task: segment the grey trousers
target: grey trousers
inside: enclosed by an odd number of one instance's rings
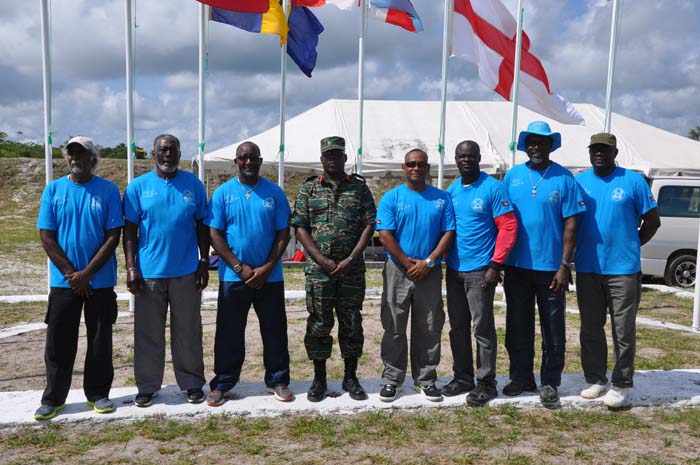
[[[170,305],[170,322],[171,350],[175,375],[178,386],[183,390],[201,387],[205,384],[202,346],[201,295],[196,289],[194,273],[178,278],[146,279],[142,294],[135,297],[134,322],[134,372],[139,393],[152,393],[160,389],[162,385],[165,361],[165,331],[167,310]]]
[[[386,260],[383,271],[383,291],[381,305],[381,319],[384,332],[381,344],[381,356],[384,364],[383,383],[400,385],[405,381],[408,355],[408,341],[406,333],[410,314],[411,322],[411,340],[410,355],[412,376],[416,385],[427,386],[435,382],[437,378],[436,370],[440,360],[441,331],[445,320],[441,291],[442,271],[440,266],[436,266],[426,277],[419,281],[413,281],[408,278],[404,270],[392,261]]]
[[[470,385],[474,380],[474,368],[471,338],[471,329],[473,324],[473,330],[476,341],[476,361],[477,371],[476,376],[479,383],[484,383],[492,386],[496,386],[496,378],[497,337],[494,320],[493,301],[496,287],[482,288],[481,286],[486,269],[467,272],[459,272],[448,267],[446,275],[447,303],[450,326],[450,343],[453,356],[453,364],[454,378]]]
[[[605,275],[579,272],[576,279],[577,297],[581,320],[580,338],[582,367],[586,381],[592,384],[607,384],[607,341],[604,328],[608,312],[610,314],[615,360],[611,381],[615,387],[633,387],[634,362],[636,347],[636,317],[641,295],[641,274],[625,275]]]

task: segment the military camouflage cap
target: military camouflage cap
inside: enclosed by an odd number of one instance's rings
[[[340,150],[345,152],[345,141],[343,137],[337,136],[331,136],[322,139],[320,145],[322,154],[329,151],[336,150]]]
[[[599,133],[591,136],[589,147],[596,144],[602,144],[607,145],[612,147],[616,147],[616,138],[614,134],[608,133]]]

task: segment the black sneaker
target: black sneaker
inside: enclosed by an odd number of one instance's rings
[[[474,390],[471,391],[466,397],[466,401],[468,406],[475,407],[480,407],[485,405],[491,400],[498,396],[498,392],[495,386],[490,385],[485,383],[479,383]]]
[[[145,408],[151,406],[154,398],[158,395],[158,391],[151,393],[138,393],[135,398],[134,402],[136,406]]]
[[[417,391],[422,394],[425,399],[434,402],[439,402],[443,400],[441,392],[435,385],[436,384],[431,383],[430,385],[424,386],[417,386],[419,385],[414,386]]]
[[[324,399],[327,389],[327,385],[326,381],[314,379],[307,393],[307,399],[311,402],[318,402]]]
[[[366,400],[368,397],[365,390],[360,384],[358,379],[353,377],[353,378],[344,379],[342,383],[342,389],[348,392],[350,396],[353,400]]]
[[[533,381],[524,385],[516,382],[512,381],[504,387],[502,391],[504,395],[511,396],[517,396],[521,394],[526,391],[531,392],[535,392],[537,389],[537,384]]]
[[[473,382],[466,382],[454,379],[440,389],[443,396],[448,397],[452,397],[467,393],[473,390],[475,386]]]
[[[204,391],[200,388],[192,388],[187,390],[187,401],[190,403],[197,404],[202,403],[205,399]]]
[[[557,387],[549,385],[543,385],[540,391],[540,400],[542,404],[545,408],[552,409],[557,409],[561,407],[560,401],[557,389]]]
[[[397,385],[391,384],[384,384],[381,389],[379,395],[379,400],[385,402],[393,402],[399,389]]]

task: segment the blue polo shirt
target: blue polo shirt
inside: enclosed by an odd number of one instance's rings
[[[487,174],[482,172],[474,183],[464,186],[460,177],[448,187],[447,192],[451,197],[456,221],[456,238],[449,252],[447,263],[449,267],[457,271],[466,272],[482,269],[490,263],[495,247],[496,239],[498,232],[494,219],[513,210],[504,185]]]
[[[529,162],[516,166],[507,173],[504,180],[518,223],[518,233],[516,242],[506,261],[507,265],[538,271],[555,271],[560,267],[562,255],[563,241],[564,219],[582,212],[585,208],[581,190],[570,171],[555,162],[550,161],[550,167],[545,177],[540,181],[545,170],[533,170],[529,168]],[[536,196],[532,196],[532,188],[537,185]]]
[[[266,262],[274,243],[277,232],[287,228],[291,211],[289,204],[283,191],[280,187],[264,178],[260,178],[253,191],[252,186],[244,185],[236,177],[216,189],[211,197],[208,225],[212,228],[224,231],[228,246],[240,261],[253,267],[261,266]],[[241,281],[240,277],[221,259],[219,270],[220,281]],[[282,261],[278,261],[268,278],[268,282],[283,281]],[[246,193],[250,193],[249,199],[246,198]]]
[[[638,231],[639,218],[657,206],[656,202],[647,183],[642,176],[634,172],[617,166],[610,175],[603,177],[596,176],[592,168],[576,176],[576,180],[584,191],[584,200],[586,204],[586,211],[580,215],[575,256],[576,271],[587,272],[608,275],[634,274],[641,270],[640,253],[640,243]]]
[[[412,258],[421,259],[427,258],[437,245],[442,234],[447,231],[455,230],[455,224],[454,213],[451,200],[447,193],[429,185],[421,192],[413,191],[403,184],[384,194],[378,205],[376,221],[376,230],[392,230],[399,245],[405,254]],[[398,263],[389,253],[390,259]],[[435,261],[440,264],[441,256]]]
[[[103,244],[106,237],[106,231],[122,227],[124,223],[122,215],[119,191],[116,184],[94,175],[89,181],[83,184],[73,182],[66,176],[52,182],[46,186],[41,198],[41,204],[37,224],[38,229],[54,231],[59,245],[76,270],[84,269]],[[115,287],[117,279],[116,258],[114,253],[98,271],[90,281],[90,286],[95,289]],[[50,270],[50,287],[71,288],[59,269],[51,261]]]
[[[160,178],[154,170],[133,180],[127,187],[123,201],[124,216],[127,221],[137,224],[139,237],[137,264],[143,277],[150,279],[181,277],[196,271],[199,258],[198,244],[196,230],[196,221],[207,219],[207,199],[203,184],[194,174],[179,169],[173,178]]]

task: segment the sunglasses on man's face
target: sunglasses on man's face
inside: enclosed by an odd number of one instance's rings
[[[250,156],[246,155],[244,156],[238,156],[234,159],[239,162],[244,163],[248,161],[255,163],[259,161],[260,161],[260,157],[256,155],[254,156]]]
[[[404,162],[404,166],[408,168],[414,168],[418,167],[419,168],[425,168],[429,165],[427,162],[419,161],[420,162],[414,161]]]

